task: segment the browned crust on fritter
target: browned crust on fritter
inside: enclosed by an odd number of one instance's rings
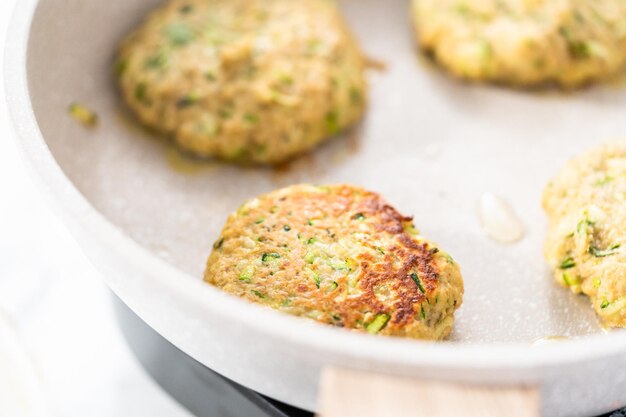
[[[394,306],[395,310],[391,317],[390,324],[401,326],[407,324],[418,312],[419,306],[436,287],[439,272],[427,243],[418,243],[404,230],[405,223],[412,223],[413,218],[403,216],[394,208],[389,205],[377,194],[369,193],[365,200],[352,209],[365,214],[375,214],[380,216],[380,220],[374,224],[375,228],[396,237],[398,243],[389,247],[382,264],[376,264],[369,253],[357,256],[362,272],[359,280],[359,284],[363,292],[359,298],[349,303],[343,303],[341,309],[345,317],[350,317],[355,308],[364,305],[377,314],[388,313],[386,306],[378,300],[374,292],[374,288],[388,282],[396,292],[397,296]],[[424,295],[409,274],[416,268],[419,272],[419,277],[427,291]],[[403,261],[400,268],[392,267],[394,258]],[[353,318],[348,325],[353,325],[355,320]]]

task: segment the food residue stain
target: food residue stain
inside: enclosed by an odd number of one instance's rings
[[[217,167],[219,162],[212,160],[207,160],[199,158],[186,154],[182,151],[169,139],[148,128],[136,121],[132,115],[120,108],[116,114],[118,123],[133,134],[155,141],[165,147],[165,158],[169,167],[178,173],[190,175],[198,174]]]
[[[433,56],[423,51],[418,49],[414,56],[416,59],[418,65],[422,68],[430,72],[434,73],[441,74],[440,69]]]
[[[383,72],[387,71],[388,67],[388,65],[385,61],[374,58],[370,56],[366,56],[365,59],[365,65],[367,69],[371,69],[379,72]]]
[[[361,125],[357,125],[346,131],[341,137],[337,138],[338,142],[328,145],[332,147],[333,152],[330,158],[333,163],[338,165],[343,163],[350,156],[358,154],[361,147],[362,127]]]
[[[168,165],[175,171],[182,174],[195,175],[217,167],[219,163],[200,159],[186,154],[180,150],[174,145],[172,145],[166,148],[165,154]]]
[[[269,166],[270,173],[272,182],[279,185],[289,184],[295,182],[303,182],[300,176],[304,176],[307,178],[313,178],[318,177],[324,173],[323,168],[312,153],[308,152],[298,156],[294,159]]]
[[[491,193],[485,193],[480,197],[479,210],[479,216],[481,225],[486,234],[492,239],[500,243],[513,243],[519,240],[523,237],[525,232],[522,224],[510,206],[501,198]]]
[[[270,166],[273,182],[279,184],[285,184],[296,181],[297,182],[309,180],[325,175],[328,165],[340,165],[346,161],[350,156],[358,154],[361,146],[361,141],[362,128],[359,124],[349,129],[343,134],[324,143],[317,149],[300,155],[290,160]],[[298,175],[298,173],[303,174],[303,179],[294,179],[294,175]],[[320,157],[320,154],[325,154],[327,157]],[[327,163],[320,161],[329,161]]]

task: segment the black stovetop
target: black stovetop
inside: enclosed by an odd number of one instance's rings
[[[312,413],[269,399],[218,374],[188,356],[155,332],[118,299],[114,297],[115,309],[122,331],[132,351],[146,370],[162,388],[197,417],[313,417]],[[626,417],[626,409],[605,415],[604,417]]]

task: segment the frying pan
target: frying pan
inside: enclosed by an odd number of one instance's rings
[[[5,76],[9,106],[27,166],[113,291],[143,320],[187,354],[230,379],[273,398],[309,410],[318,410],[318,385],[324,368],[386,374],[383,386],[408,385],[400,376],[415,384],[447,383],[537,389],[543,416],[595,415],[626,405],[626,333],[602,330],[585,298],[573,295],[553,283],[541,255],[546,225],[540,206],[541,188],[569,157],[605,140],[626,136],[626,92],[617,85],[599,86],[571,94],[519,92],[494,87],[465,85],[447,78],[417,56],[412,40],[406,0],[344,0],[339,3],[368,55],[387,64],[387,70],[369,71],[371,106],[361,127],[328,143],[284,169],[240,168],[211,161],[200,163],[186,159],[170,146],[139,129],[120,104],[111,69],[117,44],[160,0],[23,0],[18,3],[8,37]],[[450,340],[439,344],[365,335],[328,327],[243,302],[201,282],[205,260],[225,218],[245,198],[296,182],[353,183],[380,192],[403,213],[413,213],[418,227],[455,257],[464,272],[466,295]],[[477,204],[484,192],[495,193],[508,202],[525,226],[524,238],[507,246],[490,240],[479,226]],[[66,107],[75,100],[95,110],[100,115],[100,126],[89,130],[68,116]],[[325,375],[335,394],[379,377],[354,378],[339,371]],[[563,335],[567,340],[535,346],[536,339]]]

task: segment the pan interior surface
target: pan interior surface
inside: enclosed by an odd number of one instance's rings
[[[587,299],[555,285],[542,257],[546,223],[540,202],[543,188],[568,158],[604,141],[626,137],[626,89],[615,84],[599,86],[572,93],[514,91],[496,87],[467,85],[445,77],[415,51],[406,0],[344,0],[340,3],[367,56],[385,64],[385,68],[369,69],[370,105],[364,122],[356,129],[280,169],[237,167],[213,161],[197,162],[179,153],[171,144],[144,131],[122,105],[112,70],[117,45],[160,0],[118,0],[91,2],[40,0],[30,33],[27,67],[29,88],[35,114],[46,142],[62,170],[93,207],[124,233],[165,261],[200,280],[209,251],[228,214],[247,198],[295,183],[352,183],[379,192],[403,213],[415,215],[415,223],[425,236],[446,248],[461,266],[465,282],[464,304],[459,311],[451,341],[470,343],[529,343],[550,336],[578,337],[602,331]],[[478,204],[483,193],[495,193],[509,203],[525,227],[525,235],[518,243],[503,245],[488,238],[479,223]],[[68,116],[67,108],[76,101],[99,113],[99,127],[87,129]]]

